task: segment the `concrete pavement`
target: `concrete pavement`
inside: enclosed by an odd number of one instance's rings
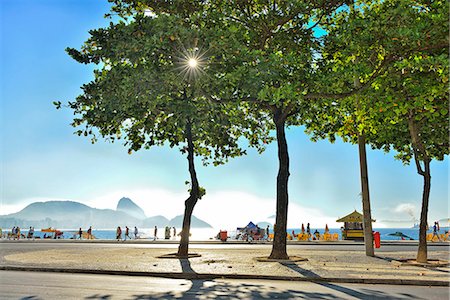
[[[72,241],[68,243],[61,241],[54,243],[3,241],[0,244],[0,270],[46,271],[51,272],[101,274],[108,274],[138,276],[149,276],[186,279],[211,279],[218,278],[241,279],[261,279],[322,282],[418,285],[427,286],[450,286],[450,269],[448,264],[423,266],[407,264],[403,260],[416,258],[416,251],[387,251],[378,253],[376,257],[367,257],[362,250],[339,250],[340,246],[324,249],[304,249],[300,246],[288,245],[288,254],[292,257],[297,257],[304,260],[291,260],[270,262],[258,259],[268,257],[271,250],[271,244],[241,248],[222,248],[218,242],[215,246],[202,247],[202,244],[191,244],[190,253],[195,253],[200,256],[187,259],[161,258],[165,255],[176,252],[173,245],[154,247],[150,244],[144,244],[135,242],[121,243],[107,243],[95,241],[76,243]],[[429,259],[443,261],[449,259],[449,247],[443,246],[428,253]],[[18,245],[4,251],[9,243]]]

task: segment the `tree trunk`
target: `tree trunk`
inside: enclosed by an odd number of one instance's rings
[[[425,167],[425,171],[423,176],[424,180],[424,185],[422,197],[422,203],[420,223],[419,232],[419,243],[417,256],[415,261],[422,263],[427,263],[427,243],[426,239],[427,223],[428,223],[427,219],[429,202],[429,198],[431,187],[430,161],[425,161],[424,163]]]
[[[372,228],[372,222],[370,202],[369,184],[368,177],[367,159],[366,152],[366,140],[364,132],[358,134],[358,143],[360,166],[360,175],[362,195],[363,219],[364,240],[366,256],[374,257],[374,250]],[[359,79],[356,76],[354,79],[354,84],[355,88],[360,88],[361,86]],[[357,97],[356,102],[357,111],[360,111],[361,107],[360,103]]]
[[[274,259],[288,259],[286,246],[287,232],[288,193],[289,164],[289,159],[287,143],[285,133],[285,124],[286,118],[283,114],[281,109],[276,109],[274,113],[274,122],[276,126],[276,131],[278,148],[279,170],[277,178],[277,193],[276,216],[276,226],[274,232],[274,237],[272,251],[269,258]]]
[[[419,232],[419,243],[416,261],[422,263],[427,263],[427,249],[426,232],[428,223],[427,216],[428,214],[429,198],[431,187],[431,180],[430,163],[431,161],[426,152],[426,150],[420,138],[418,125],[415,120],[414,113],[410,112],[408,119],[408,124],[416,166],[418,174],[424,177],[424,185],[422,197],[422,204],[420,221]],[[422,160],[424,164],[424,170],[420,163]]]
[[[188,156],[187,156],[189,167],[189,171],[191,179],[191,188],[190,195],[185,202],[185,208],[183,220],[183,226],[181,234],[181,238],[179,246],[177,255],[180,257],[188,257],[189,239],[191,219],[194,208],[199,198],[199,185],[195,169],[194,160],[194,148],[192,134],[192,129],[189,121],[186,126],[186,135],[188,146]]]
[[[363,222],[364,236],[366,256],[374,256],[374,250],[372,228],[372,222],[370,202],[369,184],[368,177],[368,173],[366,151],[366,140],[364,134],[358,134],[358,144],[359,152],[360,168],[361,180],[362,196],[363,218]]]

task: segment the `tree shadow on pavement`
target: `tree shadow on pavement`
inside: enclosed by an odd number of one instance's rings
[[[329,288],[334,290],[359,299],[393,299],[393,300],[409,298],[410,299],[421,299],[412,295],[406,294],[402,294],[398,297],[385,293],[381,291],[368,289],[361,289],[360,291],[328,282],[325,281],[321,282],[315,282],[315,283],[324,287]],[[284,266],[298,273],[307,278],[317,279],[322,277],[315,273],[309,270],[304,269],[294,263],[284,262],[279,262]]]
[[[112,295],[105,295],[95,294],[97,295],[93,295],[85,298],[86,299],[111,299],[112,297]]]
[[[136,295],[135,296],[134,300],[157,299],[217,299],[221,300],[230,299],[312,299],[337,299],[332,293],[326,293],[290,290],[289,289],[280,291],[270,285],[270,282],[262,283],[258,282],[253,284],[247,283],[243,283],[237,280],[234,282],[224,282],[220,280],[191,280],[192,284],[191,288],[184,292],[171,292],[150,294]]]

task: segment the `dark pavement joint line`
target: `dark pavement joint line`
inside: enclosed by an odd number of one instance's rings
[[[8,266],[0,266],[0,270],[7,271],[49,272],[62,273],[90,274],[105,275],[138,276],[156,277],[178,279],[185,279],[189,280],[198,279],[215,279],[219,278],[230,279],[239,279],[274,280],[297,281],[303,281],[323,283],[324,282],[345,283],[368,284],[401,285],[432,286],[450,287],[450,281],[415,280],[397,279],[374,279],[352,278],[314,277],[275,276],[260,275],[226,274],[195,273],[185,261],[180,261],[183,267],[183,272],[150,272],[128,271],[107,270],[95,269],[79,269],[57,268],[28,267]],[[311,275],[306,273],[302,275]]]

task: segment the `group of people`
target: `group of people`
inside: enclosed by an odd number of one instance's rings
[[[167,226],[165,228],[164,234],[164,238],[166,239],[170,239],[171,237],[176,238],[176,236],[177,232],[175,227],[171,227]],[[158,234],[157,236],[158,231],[158,227],[156,226],[154,226],[154,240],[158,239]]]
[[[32,237],[34,240],[34,227],[30,226],[27,236],[21,233],[21,230],[19,226],[14,226],[11,230],[11,232],[7,233],[6,237],[9,239],[18,240],[22,237],[23,238],[31,239]],[[1,227],[0,230],[0,237],[3,237],[3,233]]]
[[[92,234],[92,226],[90,226],[88,230],[86,232],[86,239],[94,239],[93,235]],[[78,236],[80,240],[83,238],[83,232],[81,226],[78,231]]]
[[[123,237],[123,241],[126,241],[127,239],[127,238],[131,240],[132,239],[130,236],[130,230],[128,226],[125,226],[125,231]],[[116,237],[117,241],[118,241],[122,240],[122,229],[119,225],[116,230]],[[139,235],[138,229],[135,225],[134,230],[134,239],[138,239],[138,233]]]
[[[311,234],[310,222],[309,224],[308,222],[305,230],[303,222],[302,224],[301,231],[302,235],[303,233],[304,235],[306,230],[306,234],[307,235],[308,241],[315,240],[319,240],[321,236],[320,232],[317,229]],[[325,230],[324,234],[329,233],[328,227],[326,225]],[[296,235],[295,231],[293,229],[292,231],[292,237],[293,239]]]

